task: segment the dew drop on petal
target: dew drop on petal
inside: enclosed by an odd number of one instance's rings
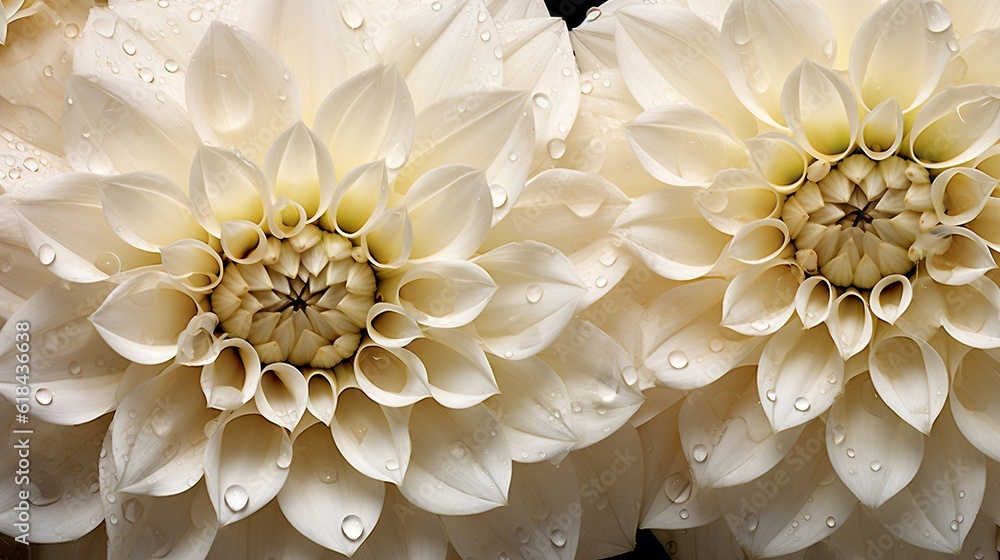
[[[239,485],[231,485],[225,490],[224,499],[227,506],[232,510],[236,512],[243,510],[247,506],[249,499],[249,495],[245,488]]]
[[[675,472],[668,477],[663,486],[665,495],[674,503],[684,503],[690,498],[692,490],[692,485],[689,476],[680,472]]]
[[[179,65],[177,61],[171,58],[164,60],[164,69],[169,73],[176,73],[179,69]]]
[[[835,527],[837,522],[835,518],[831,516],[826,518],[826,525],[831,528]]]
[[[590,22],[597,20],[601,15],[601,10],[597,7],[591,7],[586,11],[585,21]]]
[[[127,55],[132,56],[136,54],[137,50],[135,43],[131,39],[127,39],[122,42],[122,49]]]
[[[566,545],[567,539],[565,532],[561,528],[556,528],[551,531],[550,535],[550,540],[554,546],[560,548]]]
[[[833,442],[838,445],[842,444],[846,436],[846,429],[842,424],[837,424],[832,427],[832,432]]]
[[[751,511],[743,515],[742,520],[748,531],[753,532],[758,528],[759,523],[759,519],[756,513]]]
[[[850,458],[854,458],[856,457],[856,453],[853,448],[849,448],[848,450],[847,448],[846,455]]]
[[[676,350],[671,352],[668,356],[668,362],[671,367],[675,369],[682,369],[686,367],[689,363],[687,355],[682,351]]]
[[[811,406],[809,400],[804,397],[799,397],[794,401],[793,405],[795,409],[801,412],[807,412]]]
[[[68,372],[72,375],[79,375],[82,371],[82,366],[76,361],[71,361],[68,365]]]
[[[44,388],[39,388],[35,393],[35,399],[38,403],[42,405],[46,405],[50,404],[53,400],[54,395],[52,391],[48,389]]]
[[[622,377],[627,385],[631,385],[635,384],[638,380],[638,372],[636,368],[630,365],[626,365],[621,371]]]
[[[38,249],[38,257],[41,264],[45,265],[49,265],[53,263],[56,257],[56,253],[54,249],[51,245],[46,244],[42,244]]]
[[[356,439],[358,444],[361,444],[365,438],[367,431],[366,427],[356,422],[349,422],[351,430],[354,435]]]
[[[130,498],[123,503],[122,507],[125,520],[131,523],[137,522],[142,516],[144,509],[143,503],[136,498]]]
[[[502,185],[495,184],[490,186],[490,191],[492,203],[494,208],[501,208],[507,201],[508,197],[506,189]],[[516,155],[512,154],[515,159],[516,161]]]
[[[525,296],[529,303],[538,303],[542,298],[544,291],[541,286],[536,284],[532,284],[526,289]]]
[[[480,35],[480,39],[485,42],[490,40],[492,36],[491,37],[491,33],[487,30],[484,30]]]
[[[770,389],[766,391],[765,395],[768,401],[773,402],[777,401],[776,400],[776,392],[772,389]]]
[[[873,472],[877,472],[881,470],[882,466],[881,462],[877,460],[871,462],[870,467]]]
[[[389,471],[397,471],[400,467],[399,462],[393,459],[388,459],[385,464],[385,469]]]
[[[326,466],[320,469],[319,476],[320,481],[326,484],[332,484],[338,481],[338,474],[337,469],[333,466]]]
[[[566,154],[566,145],[563,140],[556,138],[549,141],[547,145],[547,150],[550,157],[556,160],[560,159]]]
[[[360,517],[354,514],[348,514],[342,521],[341,527],[344,535],[352,541],[358,540],[362,535],[364,531],[364,524]]]
[[[203,16],[202,9],[195,7],[189,11],[188,16],[189,20],[193,22],[197,22],[201,20]]]
[[[532,99],[535,105],[540,109],[544,110],[549,108],[550,104],[550,99],[546,94],[542,93],[538,93],[533,95]]]
[[[709,349],[713,352],[717,352],[715,353],[721,352],[724,348],[725,344],[723,340],[719,339],[712,339],[709,343]]]
[[[692,449],[692,456],[696,462],[702,462],[706,460],[708,456],[708,449],[705,445],[701,444],[696,444]]]
[[[595,286],[598,288],[603,288],[607,286],[608,285],[608,281],[606,277],[602,276],[599,276],[595,281]]]
[[[689,511],[686,509],[681,509],[679,513],[679,517],[684,520],[688,519],[690,515]]]
[[[468,447],[463,443],[459,441],[453,441],[448,445],[449,453],[456,459],[462,459],[467,455],[468,451]]]
[[[78,36],[80,31],[79,26],[73,23],[65,25],[64,31],[64,35],[68,38],[74,38]]]

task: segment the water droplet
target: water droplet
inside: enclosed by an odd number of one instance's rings
[[[64,31],[64,35],[68,38],[74,38],[78,36],[80,31],[79,26],[73,23],[65,25]]]
[[[319,476],[320,481],[326,484],[332,484],[338,481],[338,473],[336,467],[329,465],[320,469]]]
[[[349,540],[354,541],[358,540],[362,535],[364,531],[364,525],[360,517],[354,514],[348,514],[342,521],[341,529],[343,533]]]
[[[500,208],[506,203],[508,198],[506,190],[503,186],[496,184],[492,185],[489,185],[492,203],[494,208]]]
[[[356,422],[350,421],[349,423],[351,430],[354,435],[356,439],[358,444],[361,444],[365,438],[367,431],[366,427]]]
[[[590,94],[593,90],[593,86],[592,82],[584,80],[586,81],[581,82],[581,93],[586,94]]]
[[[776,392],[772,389],[770,389],[766,391],[765,395],[768,401],[773,402],[777,401],[776,400]]]
[[[770,326],[769,320],[763,319],[759,319],[750,323],[750,327],[758,331],[766,331]]]
[[[690,478],[686,474],[679,472],[675,472],[669,476],[664,483],[664,492],[668,498],[674,503],[684,503],[690,498],[692,491],[692,486]]]
[[[113,513],[111,515],[110,513],[109,518],[108,518],[112,525],[116,525],[119,521],[119,519],[117,515]]]
[[[188,14],[189,21],[195,22],[200,21],[203,16],[202,9],[195,7],[190,10]]]
[[[746,513],[742,517],[742,522],[746,527],[748,531],[753,532],[757,529],[759,524],[759,520],[758,515],[754,512],[751,511]]]
[[[414,46],[418,47],[420,46],[422,42],[422,37],[418,34],[416,34],[412,36],[412,42]]]
[[[509,359],[513,357],[514,355],[513,351],[507,350],[508,351],[504,351],[503,355],[504,357]]]
[[[122,49],[127,55],[132,56],[136,54],[137,50],[135,43],[131,39],[127,39],[122,42]]]
[[[399,462],[393,459],[388,459],[385,464],[385,469],[389,471],[397,471],[400,467]]]
[[[562,158],[566,152],[566,145],[563,140],[556,138],[549,141],[547,145],[547,150],[550,157],[557,160]]]
[[[179,65],[177,61],[171,58],[164,61],[164,66],[165,70],[169,73],[176,73],[179,69]]]
[[[852,449],[854,448],[848,448],[846,451],[846,455],[850,458],[855,458],[856,456],[856,452]]]
[[[835,527],[837,522],[835,518],[831,516],[826,518],[826,525],[831,528]]]
[[[675,369],[681,369],[685,368],[688,364],[688,358],[684,351],[676,350],[671,352],[668,356],[668,362],[671,367]]]
[[[96,259],[94,264],[98,270],[110,276],[117,275],[121,270],[121,262],[119,257],[115,253],[109,252],[105,252]]]
[[[948,48],[953,52],[958,52],[960,47],[959,41],[953,37],[947,40],[947,44]]]
[[[604,288],[608,285],[608,281],[606,277],[603,276],[599,276],[595,281],[595,286],[598,288]]]
[[[462,459],[467,455],[468,451],[468,447],[463,443],[459,441],[454,441],[449,444],[448,448],[450,455],[456,459]]]
[[[45,265],[49,265],[53,263],[56,257],[56,253],[54,249],[51,245],[46,244],[42,244],[38,249],[38,257],[41,264]]]
[[[544,110],[549,108],[550,104],[550,100],[546,94],[542,93],[536,93],[532,98],[532,100],[536,106],[540,109]]]
[[[561,528],[556,528],[551,531],[550,535],[550,540],[555,547],[559,548],[565,546],[567,539],[565,532]]]
[[[35,393],[35,399],[39,404],[44,405],[49,405],[53,400],[54,395],[52,391],[48,389],[44,388],[39,388]]]
[[[959,527],[959,523],[955,520],[951,520],[950,527],[952,531],[958,531]]]
[[[832,58],[836,53],[837,47],[837,43],[835,39],[827,41],[822,47],[823,54],[828,58]]]
[[[638,379],[638,372],[636,368],[630,365],[626,365],[621,372],[623,379],[627,385],[632,385],[636,383]]]
[[[148,83],[152,83],[154,79],[154,75],[151,69],[147,67],[144,67],[139,70],[138,75],[141,80]]]
[[[836,445],[842,444],[846,436],[846,429],[842,424],[838,424],[833,426],[832,430],[832,434],[833,440]]]
[[[978,547],[974,550],[973,554],[975,559],[978,560],[982,560],[985,558],[985,554],[982,548]]]
[[[34,172],[38,171],[39,167],[38,161],[32,157],[27,157],[23,162],[23,166],[28,170]]]
[[[928,30],[934,33],[938,33],[946,31],[952,24],[952,20],[950,15],[946,8],[939,2],[935,1],[932,1],[921,4],[923,9],[925,19],[925,23]]]
[[[602,14],[601,10],[596,7],[592,7],[587,10],[585,18],[585,22],[591,22],[597,20]]]
[[[128,522],[133,523],[137,522],[142,516],[144,509],[143,504],[136,498],[130,498],[123,503],[123,511],[124,517]]]
[[[249,496],[245,488],[239,485],[230,485],[225,491],[224,496],[224,500],[227,506],[232,510],[236,512],[243,510],[247,505],[249,500]]]
[[[685,520],[689,518],[690,514],[688,510],[686,509],[681,509],[679,513],[679,517],[683,520]]]
[[[72,375],[78,375],[82,372],[82,368],[78,361],[71,361],[68,365],[68,372]]]
[[[43,75],[46,77],[52,77],[53,75],[53,67],[50,65],[46,65],[43,69]]]
[[[693,459],[697,462],[703,462],[707,459],[708,455],[708,449],[705,445],[701,444],[696,444],[692,449],[692,455]]]
[[[870,467],[870,468],[873,472],[877,472],[881,470],[882,466],[881,462],[877,460],[871,462]]]
[[[795,409],[801,412],[805,412],[809,410],[811,406],[809,400],[804,397],[799,397],[794,401],[793,405]]]
[[[439,2],[433,2],[431,6],[433,11],[440,11],[442,7],[441,3]]]
[[[491,33],[487,30],[484,30],[480,35],[480,39],[485,42],[490,40],[492,36],[491,37]]]
[[[538,303],[542,299],[544,292],[543,288],[539,285],[533,284],[526,289],[525,296],[529,303]]]
[[[115,494],[111,493],[107,494],[106,499],[109,503],[113,504],[117,501]]]

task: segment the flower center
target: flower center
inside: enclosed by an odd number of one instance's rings
[[[219,318],[221,331],[232,337],[245,339],[255,347],[262,363],[286,362],[298,366],[329,368],[353,356],[359,345],[369,310],[375,303],[376,278],[362,251],[345,238],[310,225],[297,235],[283,239],[269,236],[263,258],[257,262],[227,262],[221,283],[210,296],[212,310]]]
[[[824,275],[834,286],[870,289],[885,276],[909,273],[924,255],[916,244],[920,235],[938,224],[931,199],[931,183],[927,169],[895,155],[877,163],[861,153],[848,157],[831,167],[827,162],[817,162],[810,166],[807,182],[785,200],[781,217],[788,227],[796,251],[795,257],[808,275]]]

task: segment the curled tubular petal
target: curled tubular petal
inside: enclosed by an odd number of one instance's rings
[[[201,293],[207,293],[214,289],[222,281],[223,262],[218,253],[208,245],[203,242],[193,239],[181,239],[160,249],[162,263],[167,273],[172,279],[192,292]]]
[[[801,283],[796,291],[794,303],[799,318],[805,328],[810,329],[818,325],[827,319],[833,306],[836,296],[836,291],[825,277],[817,275],[807,278]]]
[[[832,70],[805,60],[790,74],[781,95],[781,104],[785,120],[795,137],[805,150],[817,158],[832,161],[838,161],[853,150],[859,129],[859,116],[855,97],[850,87]]]
[[[354,367],[358,386],[374,401],[385,406],[397,407],[406,406],[430,395],[427,385],[427,370],[419,358],[412,352],[406,349],[397,347],[385,347],[371,343],[363,343],[356,353]]]
[[[976,158],[1000,139],[1000,89],[992,85],[972,84],[951,87],[933,97],[921,110],[914,122],[909,135],[909,149],[917,163],[931,169],[945,168]]]
[[[261,366],[257,353],[249,343],[241,339],[224,339],[217,344],[215,359],[202,367],[201,386],[209,407],[221,410],[234,410],[250,401],[254,396],[260,380]]]
[[[889,98],[877,105],[862,120],[858,132],[858,145],[871,160],[881,161],[895,154],[902,144],[904,133],[904,122],[903,115],[896,98]]]
[[[795,311],[795,297],[802,278],[801,270],[795,265],[785,262],[778,261],[769,264],[752,267],[741,273],[729,283],[724,300],[721,325],[747,336],[761,336],[775,332],[783,326]]]
[[[829,316],[826,321],[829,333],[841,355],[845,360],[859,353],[868,346],[872,338],[874,328],[868,302],[855,291],[851,290],[845,292],[835,300]]]
[[[913,298],[913,288],[909,279],[902,275],[890,275],[880,280],[873,288],[869,295],[869,305],[876,317],[889,324],[893,324],[908,308]]]
[[[273,423],[290,431],[294,429],[305,412],[308,398],[308,385],[300,370],[294,366],[284,363],[275,363],[267,366],[261,371],[254,398],[256,406],[262,416]]]
[[[746,140],[750,155],[759,172],[772,188],[781,193],[788,194],[798,189],[806,179],[807,170],[810,163],[810,157],[794,139],[783,133],[771,131]]]

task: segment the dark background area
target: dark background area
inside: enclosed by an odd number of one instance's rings
[[[598,6],[603,2],[592,0],[544,0],[551,15],[565,19],[569,28],[573,28],[579,25],[584,19],[589,8]],[[637,546],[634,552],[615,557],[613,560],[666,560],[670,557],[650,531],[640,531],[637,536]]]

